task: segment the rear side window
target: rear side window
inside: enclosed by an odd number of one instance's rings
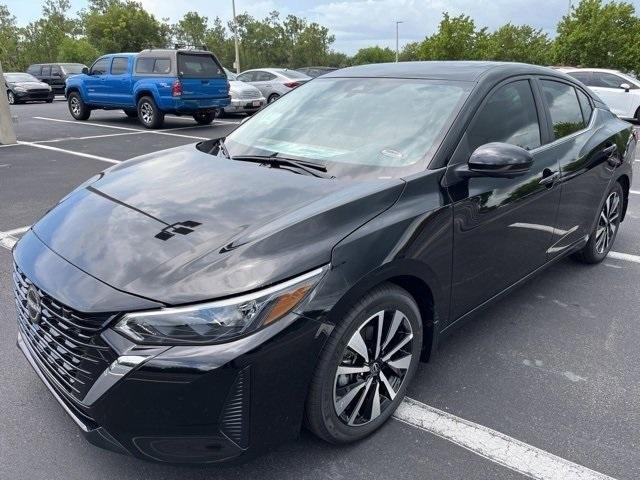
[[[51,73],[51,67],[49,66],[43,66],[41,75],[47,77],[49,77]]]
[[[225,77],[223,70],[215,61],[211,55],[199,54],[192,54],[178,53],[178,72],[180,76],[187,78],[202,78]]]
[[[541,146],[540,129],[536,107],[532,91],[528,80],[521,80],[504,85],[494,92],[475,117],[474,123],[467,133],[471,150],[490,142],[502,142],[519,146],[526,149],[532,149]]]
[[[91,68],[91,73],[94,75],[102,75],[107,73],[109,65],[109,59],[105,58],[101,58],[96,61]]]
[[[593,109],[590,101],[588,97],[585,93],[580,90],[575,90],[577,91],[579,103],[582,111],[583,117],[585,124],[589,124]]]
[[[60,76],[61,74],[60,68],[57,66],[52,66],[51,69],[51,75],[54,76]]]
[[[127,73],[128,67],[128,58],[124,57],[115,57],[112,62],[111,69],[111,75],[121,75]]]
[[[268,72],[260,71],[261,72],[256,72],[255,75],[254,81],[268,81],[272,80],[276,78],[276,75],[273,74]]]
[[[590,72],[569,72],[568,75],[578,80],[588,86],[592,86],[592,80]]]
[[[39,65],[33,65],[28,68],[27,73],[28,73],[32,75],[40,75],[41,73],[41,66]]]
[[[169,74],[171,70],[171,63],[169,58],[144,57],[137,60],[135,69],[136,73],[145,74]]]
[[[593,79],[592,86],[596,87],[607,88],[612,88],[619,89],[623,83],[629,84],[632,89],[638,88],[630,82],[619,76],[614,74],[603,72],[593,72]]]
[[[542,80],[542,90],[548,105],[553,127],[554,138],[558,139],[571,134],[582,129],[586,126],[576,92],[575,88],[567,84],[559,82],[547,80]]]

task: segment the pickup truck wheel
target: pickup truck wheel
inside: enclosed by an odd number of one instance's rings
[[[137,118],[138,114],[137,110],[135,109],[127,109],[123,111],[126,113],[125,114],[130,118]]]
[[[73,118],[77,120],[86,120],[90,117],[91,109],[86,105],[82,99],[81,95],[77,92],[72,92],[68,98],[68,104],[69,110]]]
[[[137,110],[138,117],[140,121],[146,128],[153,129],[160,128],[164,121],[164,113],[159,110],[152,97],[144,96],[138,101]]]
[[[205,125],[209,124],[214,120],[216,115],[214,111],[205,111],[203,112],[196,112],[193,116],[194,120],[199,124],[201,125]]]

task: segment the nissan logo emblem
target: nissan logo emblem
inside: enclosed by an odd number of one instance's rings
[[[35,324],[39,322],[41,314],[42,309],[41,304],[41,298],[40,296],[34,287],[30,287],[27,294],[27,308],[30,321]]]

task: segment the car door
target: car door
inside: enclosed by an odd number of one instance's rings
[[[106,79],[105,90],[105,101],[110,104],[115,105],[123,105],[134,106],[131,101],[132,95],[131,88],[131,75],[129,75],[129,57],[115,57],[112,58],[110,71]]]
[[[87,95],[86,102],[93,104],[106,104],[106,80],[110,65],[110,57],[103,57],[96,60],[90,69],[89,74],[84,81]]]
[[[640,102],[639,97],[640,91],[637,86],[633,84],[621,76],[605,72],[592,72],[590,88],[607,104],[613,113],[622,118],[633,118]],[[627,83],[631,88],[628,91],[620,86]]]
[[[43,65],[42,67],[41,74],[39,78],[41,81],[50,85],[51,85],[51,66],[49,65]]]
[[[560,190],[554,181],[559,167],[557,160],[543,145],[549,141],[546,122],[539,92],[530,77],[516,77],[497,86],[486,96],[469,125],[450,161],[445,179],[455,177],[456,181],[448,184],[448,192],[453,202],[454,231],[451,305],[452,319],[457,319],[506,289],[546,263],[552,239],[560,196]],[[453,173],[461,164],[466,163],[475,149],[490,142],[502,142],[516,145],[529,150],[535,161],[527,172],[514,178],[495,178],[487,176],[462,179]]]
[[[50,81],[50,85],[55,93],[60,93],[64,92],[65,86],[65,82],[63,78],[62,71],[58,65],[51,65]]]
[[[561,187],[561,202],[559,206],[553,244],[550,250],[551,257],[559,255],[571,248],[586,242],[591,232],[602,200],[613,174],[612,158],[624,151],[625,145],[617,145],[616,132],[604,127],[600,128],[595,125],[605,125],[612,116],[607,112],[593,108],[592,102],[588,95],[578,87],[555,78],[542,78],[538,80],[544,99],[545,112],[553,141],[545,147],[559,161],[559,173],[558,182]]]

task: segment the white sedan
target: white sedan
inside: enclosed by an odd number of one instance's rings
[[[587,86],[609,106],[610,110],[620,118],[640,121],[640,80],[632,76],[616,70],[589,68],[561,68],[560,70],[577,79]]]

